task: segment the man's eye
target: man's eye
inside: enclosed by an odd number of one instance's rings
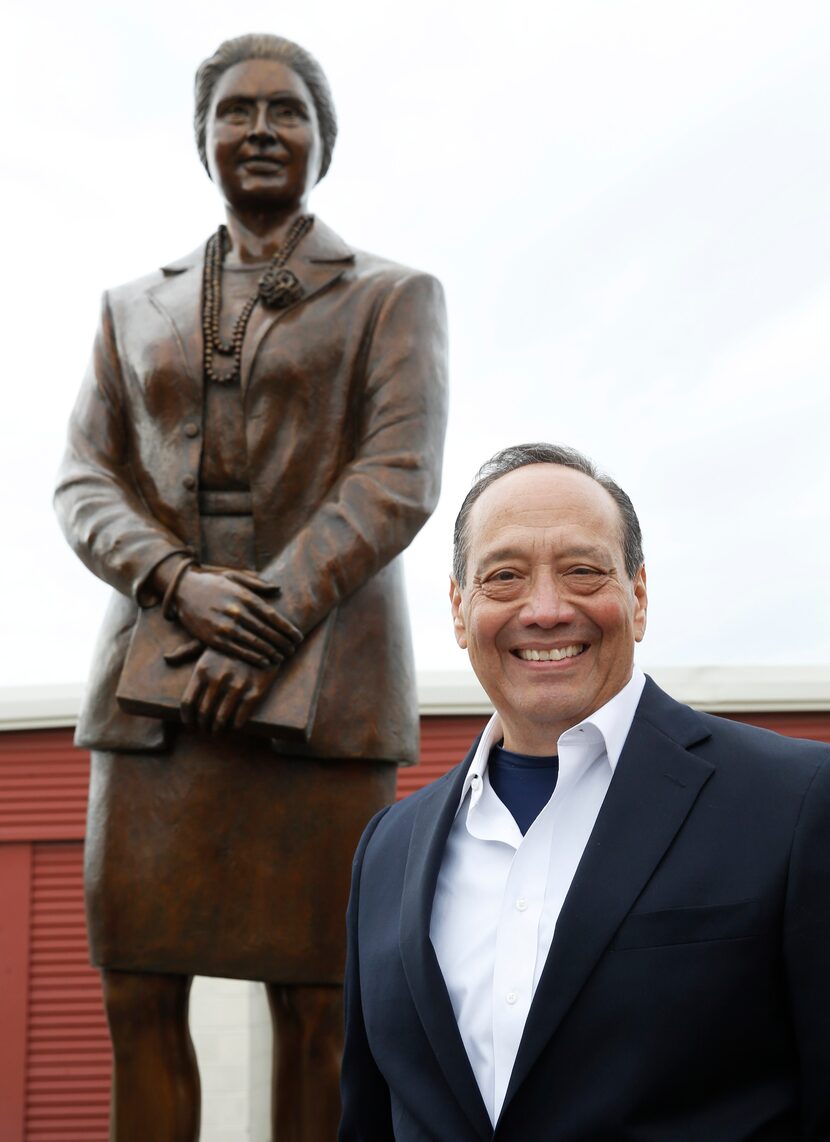
[[[480,583],[483,592],[492,597],[499,597],[511,595],[521,588],[522,576],[518,572],[508,569],[501,569],[486,576]]]
[[[607,578],[608,572],[598,568],[582,565],[569,569],[566,574],[575,589],[592,590],[598,589]]]
[[[272,108],[272,115],[277,119],[283,122],[293,122],[299,120],[301,116],[300,110],[294,106],[282,104],[278,104]]]

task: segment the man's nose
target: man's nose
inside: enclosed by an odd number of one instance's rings
[[[549,628],[571,620],[574,616],[573,608],[552,573],[533,577],[529,587],[528,594],[520,613],[520,620],[528,626],[534,625]]]

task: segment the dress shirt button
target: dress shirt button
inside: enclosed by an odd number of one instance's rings
[[[516,992],[512,991],[507,993],[506,998],[506,1002],[511,1005],[513,1005],[518,1001],[518,996]]]
[[[481,778],[476,774],[472,776],[471,783],[472,787],[476,788],[480,784]]]
[[[528,903],[526,899],[521,897],[516,900],[515,906],[517,910],[521,912],[526,911],[528,907]]]
[[[182,482],[184,487],[188,490],[194,490],[196,486],[196,478],[192,475],[187,475],[183,478]]]
[[[185,422],[184,429],[185,435],[192,438],[197,436],[199,433],[199,425],[192,421]]]

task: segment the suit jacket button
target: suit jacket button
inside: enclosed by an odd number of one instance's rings
[[[184,486],[188,490],[194,490],[196,486],[196,478],[192,475],[186,475],[182,481]]]
[[[192,438],[197,436],[199,433],[199,425],[192,421],[190,421],[184,424],[184,431],[185,435]]]

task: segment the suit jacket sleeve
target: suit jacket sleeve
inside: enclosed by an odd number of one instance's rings
[[[369,1047],[363,1016],[359,964],[358,916],[361,871],[366,848],[377,825],[388,810],[384,809],[372,819],[366,829],[354,858],[351,890],[347,918],[347,955],[344,994],[345,1018],[345,1037],[341,1076],[342,1113],[337,1142],[394,1142],[389,1090]]]
[[[368,336],[363,377],[357,382],[362,405],[355,453],[329,494],[302,528],[262,573],[281,587],[278,609],[306,633],[332,609],[366,582],[407,546],[434,509],[438,497],[446,416],[446,319],[442,287],[429,275],[411,273],[393,283],[381,305]]]
[[[801,1081],[801,1138],[816,1142],[830,1137],[830,760],[829,756],[824,765],[820,766],[805,796],[794,838],[787,891],[784,937],[785,958]]]
[[[146,606],[155,600],[146,584],[156,566],[175,552],[191,552],[181,539],[155,519],[136,490],[131,477],[122,373],[108,298],[104,295],[101,320],[94,344],[93,355],[70,420],[67,447],[59,473],[55,497],[56,515],[71,547],[92,572],[124,594]]]

